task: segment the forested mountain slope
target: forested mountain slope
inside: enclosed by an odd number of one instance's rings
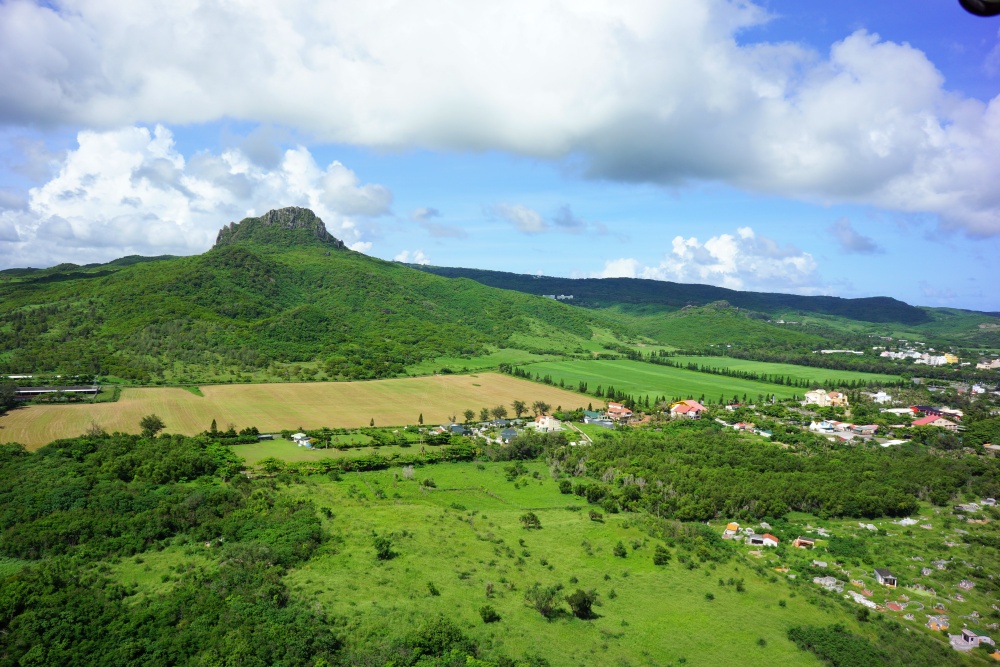
[[[592,328],[623,330],[608,317],[517,292],[494,289],[470,280],[451,280],[353,252],[327,233],[322,221],[307,209],[285,208],[223,227],[215,247],[200,256],[172,258],[128,258],[100,266],[3,272],[0,289],[0,373],[100,373],[142,381],[154,380],[179,364],[188,369],[233,369],[246,372],[288,362],[310,362],[331,378],[390,377],[403,372],[405,366],[427,358],[481,354],[491,348],[517,346],[510,338],[541,326],[587,341]]]
[[[573,304],[598,308],[620,305],[645,305],[648,313],[658,310],[671,311],[688,306],[702,306],[719,301],[726,301],[733,306],[763,312],[776,316],[790,312],[820,313],[868,322],[895,322],[913,325],[929,322],[931,318],[921,309],[889,297],[848,299],[829,296],[808,296],[738,291],[714,286],[632,278],[574,279],[527,275],[475,269],[421,266],[421,270],[443,276],[469,278],[486,285],[536,294],[573,295]]]

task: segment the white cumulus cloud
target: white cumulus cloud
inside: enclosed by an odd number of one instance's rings
[[[78,147],[64,156],[56,174],[44,184],[30,190],[26,209],[0,211],[0,252],[0,262],[7,265],[48,264],[60,261],[103,261],[126,254],[195,253],[209,249],[219,228],[228,222],[289,205],[310,207],[324,220],[330,232],[357,250],[370,249],[366,224],[371,218],[388,213],[392,197],[387,187],[361,183],[352,171],[336,160],[323,168],[306,148],[287,149],[274,170],[257,166],[238,150],[230,150],[218,155],[201,152],[187,158],[177,150],[171,132],[160,125],[153,129],[134,127],[102,132],[84,131],[78,134]]]
[[[422,250],[416,250],[412,252],[408,250],[404,250],[393,258],[395,261],[403,263],[409,263],[421,265],[428,265],[430,262],[429,257],[426,256]]]
[[[635,278],[640,270],[640,263],[635,258],[620,258],[606,261],[604,268],[600,271],[592,273],[589,277],[598,278]]]
[[[645,265],[633,258],[621,258],[607,261],[602,270],[591,274],[591,277],[628,277],[713,285],[738,290],[814,293],[822,290],[817,273],[817,264],[812,255],[791,245],[781,245],[772,239],[756,234],[751,227],[740,227],[733,233],[724,233],[701,242],[698,238],[677,236],[672,240],[671,249],[657,265]]]
[[[944,225],[975,235],[1000,235],[1000,97],[981,102],[949,91],[942,75],[921,50],[859,30],[820,52],[797,43],[756,43],[739,31],[772,18],[749,0],[613,0],[485,3],[420,0],[392,4],[355,0],[321,3],[293,0],[280,3],[122,3],[109,0],[11,1],[0,5],[0,122],[11,126],[66,125],[105,128],[151,123],[197,123],[229,118],[293,129],[324,140],[371,146],[504,151],[572,162],[592,177],[674,185],[703,180],[724,182],[752,190],[821,201],[862,203],[896,210],[937,214]],[[277,154],[257,156],[266,166]]]
[[[510,204],[502,203],[490,207],[486,213],[491,216],[505,221],[513,225],[517,230],[527,234],[538,234],[548,230],[549,224],[539,213],[528,207],[520,204]]]

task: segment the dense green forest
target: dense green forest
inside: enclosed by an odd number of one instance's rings
[[[822,517],[853,517],[908,516],[921,500],[945,506],[962,491],[994,497],[1000,492],[1000,461],[970,457],[953,459],[899,450],[869,449],[860,447],[823,450],[819,444],[806,444],[794,449],[784,449],[736,433],[717,424],[681,421],[664,426],[661,432],[642,430],[618,432],[595,441],[594,446],[583,450],[568,447],[557,456],[564,470],[585,471],[589,482],[577,481],[572,490],[594,502],[603,502],[609,510],[642,508],[654,514],[692,522],[722,517],[757,519],[782,516],[791,511],[809,512]]]

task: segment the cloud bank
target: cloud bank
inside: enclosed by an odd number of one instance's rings
[[[830,226],[829,230],[837,241],[843,251],[850,253],[861,254],[876,254],[883,253],[884,249],[880,246],[871,238],[863,235],[855,230],[850,221],[846,218],[840,218]]]
[[[812,255],[791,245],[781,245],[773,240],[757,234],[750,227],[741,227],[733,234],[720,234],[702,242],[695,237],[676,236],[672,242],[672,249],[656,266],[646,266],[634,258],[621,258],[607,261],[603,269],[590,275],[598,278],[621,277],[653,279],[687,283],[708,284],[738,290],[792,292],[809,294],[823,292],[817,273],[817,265]]]
[[[533,209],[520,204],[512,204],[502,203],[487,207],[486,212],[487,217],[503,221],[511,225],[519,232],[530,235],[555,231],[576,234],[588,231],[599,234],[607,233],[606,225],[599,223],[589,223],[576,216],[569,205],[563,205],[548,219]]]
[[[590,177],[673,185],[702,180],[723,182],[751,190],[818,201],[861,203],[894,210],[937,214],[943,225],[973,235],[1000,235],[1000,97],[986,102],[949,93],[939,72],[920,50],[861,31],[844,37],[823,54],[795,43],[744,43],[740,30],[770,20],[763,9],[745,0],[631,1],[612,0],[441,4],[435,0],[417,0],[393,5],[355,0],[319,4],[298,0],[277,3],[114,3],[109,0],[55,0],[45,3],[12,0],[0,5],[0,123],[12,126],[62,126],[108,128],[155,123],[197,123],[229,118],[296,129],[322,140],[371,146],[503,151],[569,162]]]
[[[41,186],[30,190],[27,205],[0,210],[0,263],[50,265],[71,255],[77,263],[107,260],[127,254],[195,254],[210,248],[220,225],[281,206],[296,205],[310,207],[324,220],[330,232],[358,251],[370,249],[370,221],[389,212],[393,195],[387,188],[376,184],[362,184],[350,169],[335,161],[322,168],[302,146],[285,151],[274,169],[258,167],[236,148],[217,155],[205,152],[186,157],[177,150],[171,132],[159,125],[152,130],[136,127],[104,132],[85,131],[78,134],[78,147],[66,153],[58,167],[58,173]]]

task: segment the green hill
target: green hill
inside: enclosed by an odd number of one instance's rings
[[[895,322],[913,325],[929,322],[932,318],[923,310],[890,297],[877,297],[850,299],[828,296],[807,296],[739,291],[707,285],[674,283],[667,281],[631,278],[573,279],[526,275],[473,269],[423,266],[421,270],[444,276],[469,278],[487,285],[534,294],[571,295],[573,304],[598,308],[625,304],[632,305],[658,306],[666,311],[677,310],[687,306],[702,306],[723,300],[736,307],[759,311],[776,317],[797,312],[831,315],[867,322]]]
[[[472,280],[444,278],[348,250],[327,232],[321,220],[307,209],[285,208],[223,227],[212,250],[193,257],[127,258],[99,266],[66,265],[45,270],[7,271],[0,278],[0,371],[8,373],[104,374],[144,382],[166,379],[208,381],[246,374],[281,376],[294,364],[300,379],[390,377],[404,373],[407,366],[438,357],[468,358],[511,347],[529,351],[541,344],[537,331],[559,332],[558,349],[572,350],[589,343],[593,328],[625,335],[623,327],[601,313],[586,311],[525,294],[486,287]]]
[[[988,351],[1000,349],[1000,323],[998,314],[957,309],[917,307],[889,297],[847,298],[738,291],[714,286],[632,278],[570,279],[461,268],[424,266],[414,267],[441,276],[472,279],[486,285],[538,295],[561,296],[563,302],[609,313],[642,334],[676,347],[702,347],[708,344],[758,347],[836,347],[860,344],[871,334]]]

